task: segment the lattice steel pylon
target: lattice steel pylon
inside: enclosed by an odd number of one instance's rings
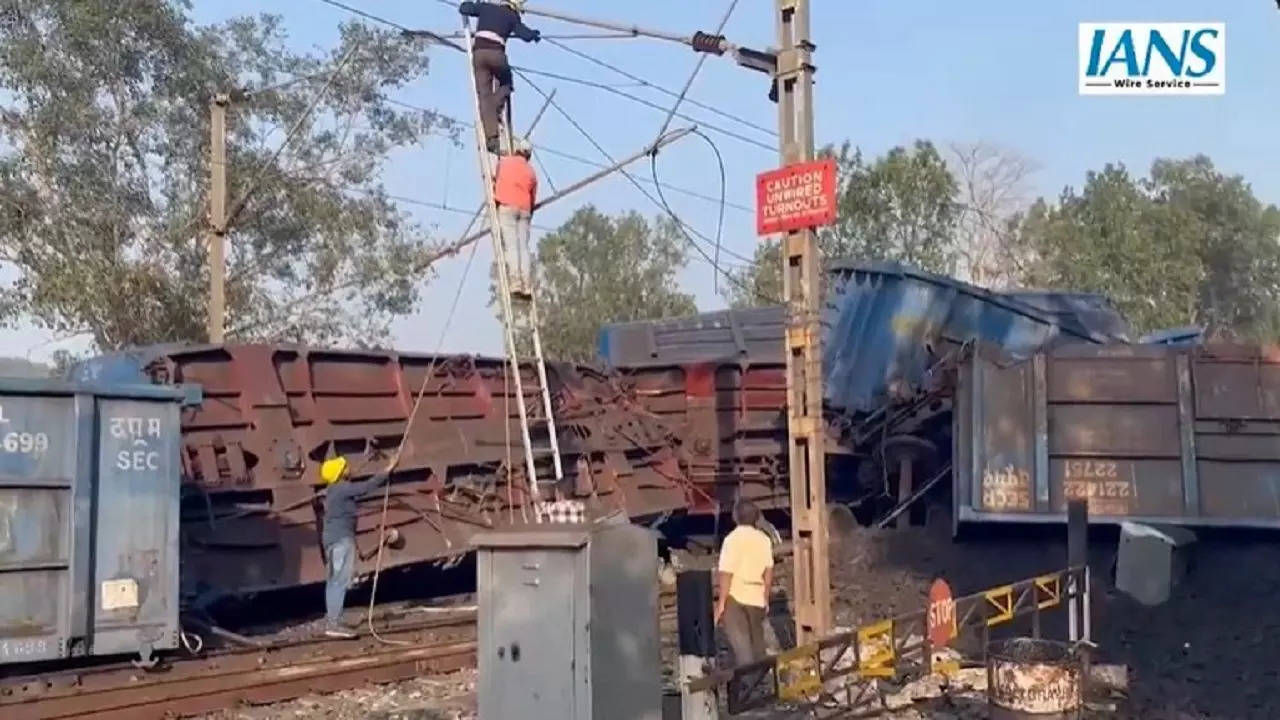
[[[487,149],[473,59],[473,39],[470,22],[463,17],[462,25],[470,73],[475,117],[476,147],[486,199],[486,207],[493,243],[493,253],[498,272],[499,292],[509,370],[514,385],[522,439],[529,493],[535,506],[541,501],[536,459],[538,455],[551,454],[553,478],[549,481],[558,485],[563,478],[563,469],[540,334],[535,294],[525,302],[514,302],[505,251],[507,242],[516,242],[517,238],[504,238],[494,195],[494,167]],[[539,395],[543,415],[535,421],[531,420],[524,392],[524,382],[520,370],[518,337],[520,320],[524,320],[530,336],[540,389]],[[511,134],[510,101],[508,100],[507,111],[500,121],[500,139],[509,151],[514,146]],[[536,423],[545,424],[548,446],[535,448],[530,425]],[[541,513],[535,511],[535,518],[541,523]]]

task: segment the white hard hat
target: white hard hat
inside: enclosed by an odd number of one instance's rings
[[[529,140],[525,138],[516,138],[514,145],[514,153],[531,156],[533,147]]]
[[[523,12],[525,3],[525,0],[505,0],[506,4],[514,10],[518,12]]]

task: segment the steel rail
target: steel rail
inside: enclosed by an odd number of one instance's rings
[[[261,704],[290,699],[320,689],[328,692],[356,687],[371,682],[388,682],[407,679],[426,673],[446,672],[475,666],[475,640],[452,643],[378,649],[342,658],[323,657],[267,669],[246,669],[187,678],[162,689],[154,686],[132,687],[123,684],[112,689],[43,700],[31,700],[6,708],[5,717],[14,720],[77,718],[95,720],[159,720],[176,716],[218,711],[246,702]]]
[[[397,681],[432,672],[444,672],[475,666],[475,615],[467,611],[461,617],[437,618],[402,624],[381,631],[412,643],[408,646],[381,647],[365,636],[353,641],[322,639],[282,642],[259,649],[237,649],[173,661],[155,673],[124,665],[68,670],[0,681],[0,715],[9,720],[76,718],[148,720],[224,709],[245,702],[264,703],[285,700],[317,690],[329,692],[375,682]]]
[[[409,646],[382,646],[366,635],[354,640],[286,639],[257,648],[229,647],[197,657],[172,660],[152,673],[126,663],[45,672],[41,674],[0,679],[0,716],[8,720],[55,720],[65,718],[87,718],[91,720],[157,720],[227,709],[244,703],[265,704],[287,700],[315,692],[333,692],[375,683],[397,682],[428,674],[451,672],[476,666],[476,612],[468,607],[450,616],[407,621],[414,612],[394,615],[391,626],[380,630],[381,635],[411,642]],[[675,621],[675,596],[670,590],[659,593],[659,617],[665,624]]]

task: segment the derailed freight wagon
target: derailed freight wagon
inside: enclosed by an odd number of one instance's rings
[[[954,493],[957,523],[1026,522],[1062,522],[1068,498],[1087,499],[1094,522],[1130,520],[1203,527],[1280,528],[1280,349],[1232,345],[1189,346],[1079,345],[1056,348],[1012,364],[978,354],[961,369],[954,403]]]
[[[1125,342],[1129,326],[1104,296],[1080,293],[1026,292],[1006,295],[893,263],[837,263],[829,270],[827,298],[822,317],[824,348],[824,397],[828,436],[828,481],[835,498],[856,500],[872,518],[897,505],[897,477],[908,463],[919,484],[937,476],[950,460],[951,392],[956,366],[974,344],[998,348],[1014,357],[1027,357],[1044,346],[1064,342],[1087,343]],[[785,308],[776,306],[708,313],[686,318],[613,324],[601,329],[598,350],[605,363],[628,379],[643,406],[680,431],[690,447],[698,478],[714,477],[721,500],[737,491],[767,507],[787,504],[787,447],[783,345]]]
[[[0,379],[0,666],[71,657],[139,654],[145,662],[155,651],[176,648],[179,640],[179,408],[185,400],[197,401],[197,392],[181,388],[140,385],[79,385],[46,380]]]
[[[192,605],[321,582],[326,573],[321,545],[323,508],[318,466],[328,457],[347,456],[354,477],[365,477],[385,466],[385,456],[405,442],[387,490],[371,494],[358,505],[356,577],[367,579],[379,564],[383,570],[457,561],[470,550],[469,539],[476,532],[532,520],[536,511],[524,474],[515,388],[505,359],[468,356],[407,354],[380,350],[344,351],[283,344],[149,346],[92,359],[73,369],[81,379],[193,384],[203,388],[204,403],[184,413],[181,421],[183,594]],[[712,506],[709,497],[683,472],[677,435],[631,399],[607,376],[589,367],[549,362],[547,372],[566,477],[556,484],[549,466],[540,470],[539,499],[580,499],[599,512],[623,511],[635,518],[651,519],[699,505]],[[520,365],[527,404],[537,408],[538,376],[532,363]],[[546,441],[537,424],[533,441],[544,446]],[[422,407],[408,424],[419,396]]]

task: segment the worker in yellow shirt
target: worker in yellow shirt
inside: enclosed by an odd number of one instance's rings
[[[724,631],[734,656],[735,665],[745,664],[765,656],[764,625],[773,573],[773,549],[770,537],[756,526],[760,518],[760,510],[749,501],[739,501],[734,510],[735,529],[725,538],[720,551],[718,567],[718,593],[714,620]]]

